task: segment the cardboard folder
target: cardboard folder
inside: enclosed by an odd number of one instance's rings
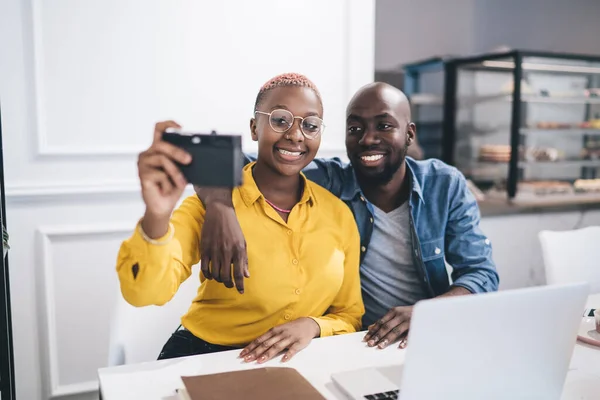
[[[263,368],[206,375],[182,377],[188,395],[191,400],[232,400],[236,399],[261,400],[279,400],[283,399],[294,400],[324,400],[323,396],[301,375],[294,368],[276,367]]]

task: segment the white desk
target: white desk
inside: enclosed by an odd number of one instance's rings
[[[268,366],[287,366],[295,368],[304,376],[328,399],[340,400],[345,398],[331,382],[330,375],[335,372],[368,367],[397,366],[403,364],[406,350],[399,350],[395,344],[383,350],[368,348],[362,341],[363,333],[357,333],[313,340],[311,344],[286,364],[280,363],[279,358],[261,365],[243,363],[237,357],[240,351],[233,351],[132,365],[99,369],[99,379],[103,400],[168,400],[173,399],[175,388],[183,387],[179,376],[207,374]],[[598,399],[600,391],[600,349],[576,342],[569,372],[566,379],[562,400]],[[600,305],[600,295],[593,295],[588,301],[588,307]]]

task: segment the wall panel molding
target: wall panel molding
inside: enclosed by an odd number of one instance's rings
[[[33,58],[34,84],[35,109],[36,117],[37,157],[95,157],[99,156],[116,157],[131,157],[137,155],[143,148],[124,147],[116,145],[99,147],[97,146],[88,147],[78,146],[56,146],[50,144],[50,132],[48,132],[46,121],[46,109],[44,104],[47,95],[44,80],[45,63],[43,55],[44,51],[44,41],[43,0],[31,0],[32,20]]]
[[[45,61],[43,56],[44,52],[44,41],[43,0],[31,0],[32,21],[34,101],[35,107],[35,126],[37,147],[36,152],[37,157],[50,159],[63,158],[80,158],[84,160],[88,157],[111,157],[126,158],[135,156],[144,150],[144,146],[136,147],[126,147],[115,145],[102,146],[54,145],[50,143],[51,134],[47,127],[46,109],[47,93],[44,81]],[[345,95],[348,101],[357,89],[368,82],[364,81],[365,70],[374,71],[374,61],[365,65],[365,60],[374,58],[374,46],[357,46],[356,43],[369,43],[362,40],[355,40],[359,36],[367,36],[374,38],[374,26],[369,26],[370,31],[364,31],[356,32],[356,27],[364,25],[354,23],[357,19],[363,21],[367,18],[374,19],[375,5],[374,0],[349,0],[344,6],[345,46],[346,69],[342,73],[346,82]]]
[[[41,273],[37,282],[38,293],[41,295],[39,300],[40,338],[41,347],[46,350],[42,356],[46,366],[41,369],[43,379],[45,383],[45,392],[52,398],[56,398],[78,394],[90,393],[98,390],[98,380],[93,380],[64,385],[60,384],[59,357],[57,345],[56,308],[55,288],[52,253],[53,239],[75,237],[79,239],[83,236],[91,237],[115,234],[130,234],[135,223],[114,223],[108,224],[56,225],[38,227],[37,232],[38,240],[37,244]]]
[[[72,183],[66,184],[61,182],[53,183],[48,182],[37,184],[33,183],[27,184],[12,184],[8,183],[6,187],[6,193],[7,203],[11,204],[24,202],[41,201],[57,202],[64,201],[79,201],[101,196],[113,198],[116,201],[125,198],[141,198],[140,189],[141,191],[140,183],[137,181],[110,182],[90,184],[89,182]],[[318,156],[324,158],[338,157],[343,161],[347,161],[346,152],[344,148],[320,148]]]
[[[11,203],[31,201],[79,201],[84,200],[90,197],[103,196],[115,196],[119,198],[125,196],[132,197],[136,196],[139,197],[141,188],[139,182],[131,182],[96,184],[83,183],[79,184],[65,184],[61,183],[51,184],[42,184],[12,185],[8,184],[6,188],[6,194],[7,202]]]

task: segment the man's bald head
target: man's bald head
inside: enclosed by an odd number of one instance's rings
[[[373,185],[384,185],[395,179],[404,179],[404,163],[409,147],[414,143],[416,135],[416,127],[411,121],[410,105],[407,97],[402,91],[386,83],[376,82],[362,87],[352,98],[347,108],[347,120],[346,147],[348,156],[353,166],[357,177],[363,183],[368,181]]]
[[[393,86],[383,82],[374,82],[361,87],[355,94],[350,101],[347,108],[347,115],[351,115],[351,110],[358,108],[363,108],[365,104],[374,101],[386,104],[389,108],[394,110],[399,118],[404,119],[407,123],[411,121],[411,112],[410,103],[406,95],[400,90]]]

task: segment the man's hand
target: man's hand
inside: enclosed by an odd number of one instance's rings
[[[399,348],[406,348],[407,344],[407,338],[413,311],[413,306],[402,306],[392,308],[386,315],[374,324],[368,327],[368,331],[363,340],[367,342],[368,346],[372,347],[376,346],[382,349],[393,343],[397,340],[400,340]],[[459,286],[452,286],[447,292],[441,295],[436,298],[456,296],[471,295],[471,291]]]
[[[246,248],[246,243],[233,206],[224,202],[213,200],[215,201],[205,201],[206,207],[205,218],[201,233],[200,246],[202,272],[207,279],[214,279],[229,288],[236,287],[239,293],[244,293],[244,278],[250,278]],[[231,191],[229,191],[229,202],[231,202]]]
[[[266,333],[255,340],[243,349],[239,356],[246,362],[251,362],[255,360],[259,363],[263,363],[271,359],[284,350],[287,349],[281,361],[287,362],[298,352],[306,347],[310,343],[313,338],[320,336],[320,326],[312,318],[299,318],[299,319],[276,327],[271,329]]]
[[[403,306],[393,308],[382,318],[368,328],[368,332],[362,340],[367,342],[368,346],[372,347],[376,346],[382,349],[386,347],[390,344],[400,340],[399,348],[405,348],[407,344],[407,337],[413,310],[413,306]]]

